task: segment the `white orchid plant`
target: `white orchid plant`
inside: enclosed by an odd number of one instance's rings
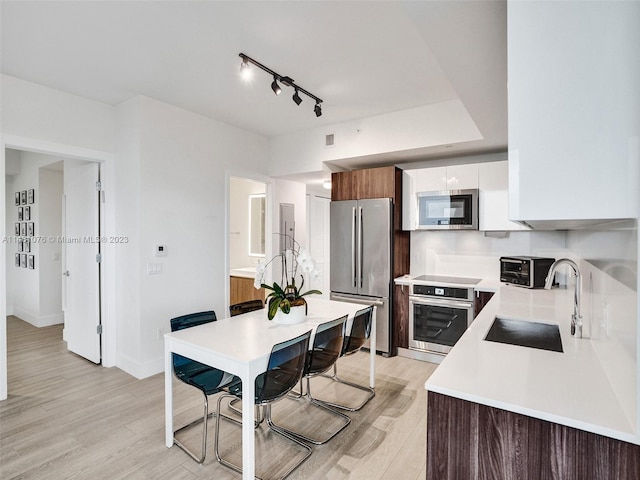
[[[302,248],[295,240],[291,239],[294,247],[286,250],[267,261],[260,262],[256,267],[256,273],[254,284],[255,289],[264,288],[270,291],[267,297],[268,309],[268,319],[272,320],[279,309],[287,315],[290,311],[292,306],[306,306],[304,296],[312,294],[323,294],[318,290],[314,289],[301,293],[304,285],[304,273],[308,273],[310,277],[315,278],[319,275],[314,262],[309,252]],[[282,278],[280,284],[274,281],[272,286],[264,283],[267,266],[279,258],[282,263]],[[300,285],[296,285],[296,279],[299,275]]]

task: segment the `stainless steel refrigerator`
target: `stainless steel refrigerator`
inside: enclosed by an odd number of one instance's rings
[[[390,198],[359,200],[332,201],[330,205],[330,277],[331,299],[377,306],[376,325],[377,342],[376,351],[388,356],[391,349],[391,318],[390,311],[392,287],[393,217],[392,203]]]

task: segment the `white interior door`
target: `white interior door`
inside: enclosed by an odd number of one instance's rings
[[[96,162],[79,165],[71,165],[65,161],[64,180],[64,232],[65,237],[64,252],[64,288],[63,292],[64,326],[64,336],[69,350],[95,363],[101,363],[100,313],[99,262],[100,245],[99,238],[99,193],[96,187],[99,177],[99,166]]]
[[[308,249],[315,262],[318,273],[317,277],[305,278],[305,291],[309,289],[316,289],[322,291],[322,298],[330,299],[330,256],[329,252],[330,242],[330,199],[316,196],[308,196],[307,205],[307,222],[308,228],[307,233]]]

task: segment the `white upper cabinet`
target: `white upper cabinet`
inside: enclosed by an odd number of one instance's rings
[[[414,178],[414,184],[415,192],[438,191],[446,190],[447,177],[446,172],[446,167],[433,167],[429,168],[424,168],[410,171],[410,175]]]
[[[416,193],[427,191],[479,189],[479,230],[494,231],[519,230],[528,229],[527,227],[508,220],[508,161],[499,161],[466,164],[444,167],[436,167],[407,170],[403,171],[403,230],[415,230],[417,226],[417,206]]]
[[[415,192],[436,191],[471,189],[478,188],[478,167],[476,163],[470,164],[456,165],[444,167],[434,167],[419,169],[411,171],[414,176]]]
[[[411,171],[403,171],[402,202],[403,200],[402,208],[402,229],[406,231],[415,230],[417,223],[417,203],[415,183],[416,177],[415,173],[417,170]]]
[[[416,193],[421,192],[472,189],[478,189],[478,167],[476,163],[441,167],[433,167],[408,170],[403,171],[403,207],[402,220],[403,230],[415,230],[417,226],[417,202]]]
[[[457,165],[446,167],[446,189],[451,190],[478,189],[478,164],[474,163],[473,164]]]
[[[640,2],[532,2],[510,1],[508,7],[508,36],[509,174],[510,218],[525,221],[535,226],[547,224],[558,228],[601,220],[640,217],[640,34]]]
[[[495,162],[484,163],[478,164],[479,206],[479,230],[487,231],[529,230],[527,227],[517,223],[509,221],[508,214],[508,161]]]

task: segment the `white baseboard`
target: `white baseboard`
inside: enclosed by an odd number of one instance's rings
[[[164,371],[164,357],[149,362],[141,363],[126,355],[119,355],[115,366],[138,379],[143,379],[155,375]]]
[[[43,327],[55,325],[64,323],[64,316],[62,312],[57,314],[50,315],[44,316],[39,316],[20,308],[21,307],[15,307],[14,310],[13,315],[27,322],[36,327]]]

